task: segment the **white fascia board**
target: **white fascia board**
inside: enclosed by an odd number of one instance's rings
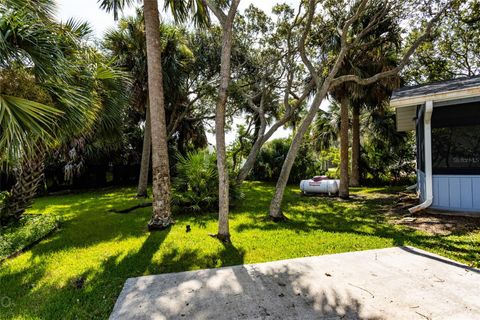
[[[479,96],[480,96],[480,87],[476,87],[472,88],[462,89],[425,95],[393,99],[389,102],[391,107],[399,108],[406,107],[414,105],[421,105],[429,101],[437,102],[444,101],[453,100],[457,100]]]

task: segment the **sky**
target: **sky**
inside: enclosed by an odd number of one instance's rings
[[[84,21],[88,21],[92,27],[96,36],[100,38],[107,29],[114,26],[115,24],[112,14],[107,13],[100,9],[99,10],[98,0],[57,0],[57,19],[63,21],[72,18]],[[250,5],[253,4],[264,11],[270,13],[273,6],[279,2],[283,3],[296,4],[300,0],[241,0],[239,8],[241,12]],[[124,15],[130,15],[134,13],[134,7],[128,8],[124,11]]]
[[[57,0],[57,12],[56,16],[59,21],[65,21],[68,19],[73,18],[82,21],[87,21],[91,26],[96,37],[101,38],[106,30],[115,26],[115,22],[113,18],[113,14],[109,14],[100,9],[97,0]],[[268,13],[270,13],[273,6],[277,3],[286,3],[297,6],[299,0],[241,0],[239,8],[240,12],[246,9],[251,3]],[[243,122],[239,119],[235,119],[233,127],[233,130],[226,134],[226,140],[227,144],[231,143],[235,140],[236,136],[235,128],[237,124]],[[286,137],[290,135],[291,131],[280,128],[272,137],[271,139]],[[134,14],[134,8],[128,8],[124,11],[124,15],[130,15]],[[209,133],[207,136],[210,143],[213,145],[215,140],[213,135]],[[329,104],[325,102],[324,105]]]

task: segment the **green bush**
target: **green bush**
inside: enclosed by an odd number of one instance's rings
[[[4,210],[2,210],[4,206],[7,199],[9,193],[6,191],[0,191],[0,228],[2,225],[4,223],[2,222],[7,220],[7,218],[8,217],[4,216]]]
[[[55,216],[45,215],[27,215],[29,214],[23,216],[19,221],[6,227],[0,228],[0,261],[10,256],[15,253],[20,251],[39,240],[40,240],[58,227],[58,220]]]
[[[368,134],[364,136],[362,146],[361,161],[360,165],[362,169],[362,184],[369,186],[400,185],[412,184],[416,181],[415,158],[415,137],[413,133],[397,132],[394,112],[390,110],[385,110],[385,115],[372,115],[372,122],[369,127]]]
[[[255,165],[250,176],[250,179],[255,180],[273,182],[277,180],[282,168],[283,163],[290,147],[291,139],[276,139],[266,143],[259,154]],[[320,169],[320,164],[316,155],[313,150],[306,145],[302,145],[300,148],[289,177],[289,183],[299,183],[301,180],[310,178],[313,176],[323,174],[325,171]]]
[[[205,150],[189,152],[185,155],[177,155],[176,172],[177,174],[173,180],[173,184],[175,191],[173,194],[173,202],[179,209],[183,210],[197,212],[215,210],[218,206],[218,177],[216,163],[216,155]],[[233,204],[238,199],[242,197],[239,187],[231,182],[230,191],[230,203]],[[233,174],[230,172],[231,178],[233,182]]]

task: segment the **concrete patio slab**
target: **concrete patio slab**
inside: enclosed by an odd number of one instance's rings
[[[448,259],[411,247],[391,248],[279,261],[214,269],[140,277],[128,279],[109,319],[424,319],[480,319],[480,271]]]

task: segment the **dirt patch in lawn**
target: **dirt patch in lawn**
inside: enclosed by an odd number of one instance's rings
[[[396,196],[395,204],[388,210],[386,210],[389,217],[394,224],[407,226],[419,230],[424,231],[430,234],[441,235],[462,234],[478,230],[480,230],[480,217],[463,216],[453,215],[451,213],[438,211],[429,209],[418,213],[412,214],[408,211],[408,209],[418,204],[418,199],[414,193],[399,192]]]

